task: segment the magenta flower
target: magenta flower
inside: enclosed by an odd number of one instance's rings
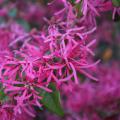
[[[29,116],[29,115],[22,111],[21,112],[20,114],[14,115],[13,110],[10,105],[6,104],[5,103],[2,107],[1,105],[0,112],[0,119],[3,120],[27,120],[28,119],[33,120],[33,117]],[[33,113],[35,113],[33,109],[31,108],[29,109],[31,109]]]
[[[2,92],[7,96],[7,100],[1,100],[0,115],[0,120],[26,120],[30,118],[33,119],[36,115],[34,108],[35,107],[41,108],[43,106],[41,102],[43,98],[43,92],[51,93],[52,91],[49,86],[51,83],[55,83],[58,90],[62,90],[63,96],[67,97],[63,102],[64,107],[66,111],[70,116],[66,115],[64,119],[69,120],[75,119],[78,120],[99,120],[103,117],[98,112],[102,110],[107,114],[108,112],[113,113],[113,108],[118,111],[118,101],[120,98],[119,79],[120,81],[119,73],[119,69],[114,63],[111,69],[110,65],[108,70],[104,65],[96,66],[101,61],[91,62],[95,60],[92,59],[95,54],[92,50],[92,46],[96,43],[97,39],[91,39],[91,37],[96,30],[97,28],[96,17],[100,17],[100,13],[108,11],[114,9],[113,18],[117,12],[119,15],[119,8],[114,8],[111,1],[99,0],[76,0],[71,2],[67,0],[61,0],[57,1],[55,0],[50,3],[48,8],[40,6],[36,4],[24,2],[9,3],[7,7],[10,9],[15,7],[17,10],[17,12],[11,14],[17,14],[13,18],[9,16],[9,11],[4,11],[7,9],[0,9],[0,16],[6,16],[6,20],[10,21],[9,23],[1,24],[0,27],[0,83]],[[37,24],[39,28],[42,23],[46,22],[46,26],[40,31],[34,29],[29,32],[26,32],[23,27],[14,22],[14,19],[19,19],[19,17],[24,19],[32,24],[32,23]],[[54,12],[54,14],[50,20],[48,19]],[[50,14],[46,13],[49,8]],[[60,7],[56,8],[56,4]],[[115,80],[113,82],[113,75]],[[59,119],[57,116],[55,119]],[[54,117],[50,119],[54,119]]]
[[[86,115],[86,119],[90,118],[90,120],[94,119],[93,118],[98,120],[110,118],[108,117],[111,117],[111,119],[113,114],[113,119],[118,117],[115,113],[119,113],[119,105],[118,107],[120,96],[120,89],[119,84],[120,80],[119,71],[118,62],[115,63],[115,62],[110,65],[104,64],[102,66],[102,64],[97,67],[97,76],[100,82],[94,83],[90,81],[88,83],[86,80],[80,84],[77,84],[77,85],[72,82],[68,84],[63,84],[62,89],[62,95],[67,99],[63,99],[62,103],[66,111],[73,117],[75,113],[77,114],[74,116],[78,116],[79,120],[83,116],[85,117]],[[104,116],[101,116],[100,112],[104,113]],[[112,69],[110,69],[111,67],[112,64]],[[114,79],[113,81],[113,77],[114,75]],[[81,117],[80,115],[79,113],[81,113]],[[111,116],[108,115],[110,115],[111,113]],[[67,87],[68,86],[70,87]],[[115,114],[115,117],[114,115]]]
[[[12,120],[12,111],[11,111],[7,108],[1,107],[0,110],[0,119],[3,120]]]
[[[113,17],[113,21],[115,18],[116,13],[117,14],[120,15],[120,7],[114,7],[113,14],[112,19]]]

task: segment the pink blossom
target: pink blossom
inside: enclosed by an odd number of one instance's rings
[[[115,7],[114,8],[112,17],[114,21],[115,17],[115,13],[116,14],[120,15],[120,8],[118,7],[119,8]]]
[[[12,109],[6,104],[7,105],[3,105],[0,109],[0,119],[3,120],[27,120],[28,119],[33,120],[33,117],[29,116],[29,115],[22,111],[22,113],[20,114],[14,115],[13,113],[13,109]],[[33,110],[32,112],[34,112]]]
[[[113,9],[113,6],[111,5],[111,1],[99,0],[76,0],[73,6],[70,1],[64,0],[59,1],[52,1],[49,5],[48,10],[50,7],[50,16],[46,12],[45,7],[38,6],[37,4],[28,3],[24,2],[21,3],[17,2],[14,4],[10,4],[10,8],[14,7],[17,8],[18,12],[15,18],[23,17],[27,21],[31,23],[37,23],[38,27],[43,23],[46,21],[46,25],[41,31],[37,30],[31,30],[31,32],[27,32],[19,25],[15,22],[11,22],[14,19],[8,17],[8,22],[10,18],[12,20],[7,24],[2,24],[0,27],[0,78],[1,88],[4,92],[8,99],[2,103],[0,110],[0,119],[3,120],[9,119],[7,120],[26,120],[30,118],[32,119],[36,116],[36,112],[34,111],[34,107],[40,108],[44,105],[41,104],[42,94],[43,91],[50,93],[53,91],[49,87],[49,83],[50,85],[53,81],[58,89],[62,90],[63,96],[67,96],[65,100],[63,98],[63,104],[67,114],[71,114],[65,116],[65,120],[70,120],[74,119],[79,120],[100,120],[101,116],[99,115],[99,111],[103,110],[107,115],[107,111],[111,113],[115,110],[118,110],[118,102],[117,102],[120,98],[119,79],[120,81],[119,73],[119,69],[114,63],[111,70],[110,64],[108,67],[101,65],[96,67],[100,60],[93,62],[89,62],[95,60],[91,59],[96,54],[92,51],[92,47],[96,43],[97,39],[90,39],[90,36],[96,31],[97,27],[96,21],[96,17],[100,17],[100,13],[108,11]],[[119,8],[114,8],[113,18],[116,12],[119,14]],[[1,16],[3,16],[7,12],[2,9]],[[81,4],[80,10],[77,10],[76,5]],[[54,13],[54,14],[50,20],[48,18]],[[59,8],[54,7],[58,3]],[[45,21],[42,21],[44,15],[46,15],[44,19]],[[78,12],[81,12],[81,16],[79,16]],[[57,116],[55,119],[59,119]],[[85,77],[83,80],[82,76]],[[82,116],[79,114],[81,112]],[[54,119],[54,117],[50,119]]]

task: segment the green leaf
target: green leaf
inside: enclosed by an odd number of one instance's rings
[[[83,15],[81,11],[82,2],[78,3],[80,4],[76,4],[76,6],[75,6],[78,12],[78,18],[79,18]]]
[[[24,30],[28,31],[30,30],[30,26],[28,22],[23,19],[19,19],[18,18],[17,23],[21,25],[26,29]]]
[[[75,3],[75,0],[71,0],[72,3]]]
[[[119,7],[120,5],[120,0],[112,0],[113,5],[117,7]]]
[[[4,90],[0,90],[0,101],[4,101],[8,99],[8,98],[3,91]]]
[[[44,92],[42,96],[43,96],[43,97],[42,101],[41,101],[46,108],[50,111],[62,117],[63,115],[64,117],[64,112],[62,107],[61,106],[60,100],[60,96],[59,92],[56,88],[54,84],[50,84],[49,88],[50,88],[54,91],[52,93]]]
[[[8,14],[9,16],[14,18],[14,16],[15,18],[17,14],[17,10],[18,9],[14,8],[10,10]]]

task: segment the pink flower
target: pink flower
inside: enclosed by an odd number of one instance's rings
[[[117,14],[120,15],[120,7],[114,7],[113,13],[112,17],[114,21],[115,18],[116,13]]]
[[[67,103],[66,101],[67,106],[66,104],[67,109],[70,109],[72,111],[77,111],[75,112],[83,111],[89,107],[93,105],[94,99],[93,100],[94,96],[94,92],[95,92],[91,84],[92,83],[86,83],[82,85],[80,85],[70,84],[70,89],[66,91],[66,89],[64,94],[67,96]],[[67,87],[65,86],[62,88],[64,89]]]
[[[22,111],[21,114],[14,115],[13,110],[10,106],[6,104],[6,105],[1,106],[0,111],[0,120],[27,120],[28,119],[33,120],[33,117],[29,116],[29,115]],[[34,112],[33,110],[32,112]]]
[[[11,36],[10,32],[6,29],[2,28],[0,30],[0,38],[2,38],[0,41],[0,50],[3,50],[8,49],[8,46],[11,40],[10,36],[11,38]]]
[[[10,23],[4,27],[0,27],[0,82],[2,85],[2,89],[4,89],[4,93],[8,96],[7,102],[9,107],[9,110],[5,107],[1,107],[1,119],[6,120],[7,116],[9,120],[16,119],[20,119],[26,120],[28,115],[29,117],[34,118],[36,114],[33,109],[34,106],[41,108],[42,91],[51,93],[53,91],[49,87],[50,82],[54,82],[58,88],[63,87],[63,93],[67,96],[67,100],[64,101],[65,105],[65,109],[71,114],[71,118],[67,116],[66,119],[70,120],[72,118],[79,120],[91,120],[95,119],[98,120],[100,119],[97,111],[102,108],[107,107],[104,109],[110,109],[114,106],[116,107],[116,103],[113,102],[116,101],[120,98],[119,91],[119,77],[118,70],[116,66],[112,68],[116,71],[110,71],[105,69],[104,67],[99,69],[96,74],[97,78],[94,75],[93,68],[100,62],[99,60],[94,63],[90,63],[92,57],[95,55],[91,48],[95,43],[97,39],[89,39],[89,36],[95,32],[96,28],[96,17],[100,16],[100,12],[107,11],[111,9],[111,3],[107,1],[101,0],[75,0],[76,4],[81,4],[81,9],[82,10],[78,11],[83,13],[80,19],[78,14],[79,14],[76,7],[72,5],[69,1],[65,0],[61,0],[60,11],[54,13],[54,15],[49,21],[46,17],[45,19],[49,25],[41,31],[32,31],[28,33],[21,27],[15,23]],[[29,8],[24,8],[26,9],[22,11],[28,12],[29,14],[22,13],[20,7],[20,16],[24,17],[28,22],[40,21],[43,16],[47,12],[42,11],[38,5],[34,5],[28,4]],[[116,76],[115,81],[112,80],[112,76]],[[81,82],[83,81],[82,74],[85,78],[85,82]],[[119,14],[119,9],[115,9],[114,13],[116,10]],[[77,113],[81,112],[83,116],[81,116]],[[95,80],[95,83],[89,80]],[[3,106],[6,102],[4,100]],[[23,117],[19,118],[21,114]],[[52,2],[54,5],[55,1]],[[72,111],[74,111],[72,115]]]

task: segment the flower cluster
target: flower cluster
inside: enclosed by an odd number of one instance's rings
[[[99,118],[98,112],[102,109],[106,111],[109,109],[110,112],[114,112],[111,110],[114,105],[114,101],[118,101],[120,97],[118,92],[117,96],[115,91],[119,90],[119,82],[120,78],[119,76],[118,69],[115,71],[108,71],[104,68],[95,66],[101,61],[99,60],[91,63],[93,56],[95,55],[91,48],[95,43],[97,39],[91,39],[91,37],[97,28],[96,17],[100,17],[100,12],[105,12],[110,10],[114,10],[113,17],[115,18],[114,14],[119,13],[119,8],[114,8],[112,2],[113,1],[97,0],[73,0],[72,2],[67,0],[59,0],[60,6],[59,5],[60,10],[56,11],[54,4],[57,4],[55,0],[48,4],[49,7],[46,10],[45,6],[42,7],[37,4],[28,3],[23,1],[21,3],[16,1],[16,4],[11,3],[11,2],[0,10],[0,15],[10,22],[0,24],[0,93],[2,94],[0,100],[0,120],[27,120],[28,118],[32,119],[36,116],[36,112],[34,109],[36,106],[41,109],[43,105],[42,106],[43,93],[46,92],[51,94],[54,91],[48,86],[52,83],[55,84],[57,89],[62,89],[63,95],[67,96],[67,99],[63,103],[69,114],[73,111],[72,117],[78,120],[83,119],[87,120],[87,116],[91,113],[93,113],[90,117],[91,120]],[[22,18],[27,21],[31,24],[35,24],[35,23],[39,26],[43,26],[42,24],[46,22],[47,25],[43,27],[41,31],[35,29],[29,30],[31,32],[26,32],[25,26],[22,27],[16,22],[18,18]],[[115,81],[112,80],[111,74],[115,75]],[[6,8],[7,7],[11,10],[14,12],[9,13]],[[51,12],[50,11],[50,15],[46,15],[49,9],[55,13]],[[83,114],[83,118],[77,113],[80,112]],[[114,100],[111,98],[116,95],[117,97]],[[29,6],[25,9],[23,9],[23,6]],[[108,76],[106,75],[106,71],[108,72]],[[94,107],[98,104],[98,108]],[[52,10],[52,6],[54,7]],[[49,20],[49,16],[51,19]],[[27,24],[24,22],[26,26]]]
[[[119,72],[120,68],[117,66],[118,62],[113,62],[115,63],[111,63],[111,65],[107,64],[100,64],[97,68],[97,76],[100,81],[97,83],[92,82],[90,81],[86,81],[81,84],[76,84],[72,82],[69,82],[66,86],[66,84],[63,85],[61,91],[63,97],[62,102],[63,105],[66,112],[65,120],[74,120],[72,119],[81,120],[101,120],[114,119],[118,120],[120,116],[119,115],[119,110],[120,90],[120,84],[119,86],[120,79]],[[48,115],[47,119],[50,120],[58,119],[62,120],[61,119],[53,115],[54,116],[49,117],[49,115],[47,112]],[[112,64],[112,68],[111,70],[111,66]],[[69,88],[67,87],[68,85],[69,87]],[[114,75],[114,80],[113,78]]]

